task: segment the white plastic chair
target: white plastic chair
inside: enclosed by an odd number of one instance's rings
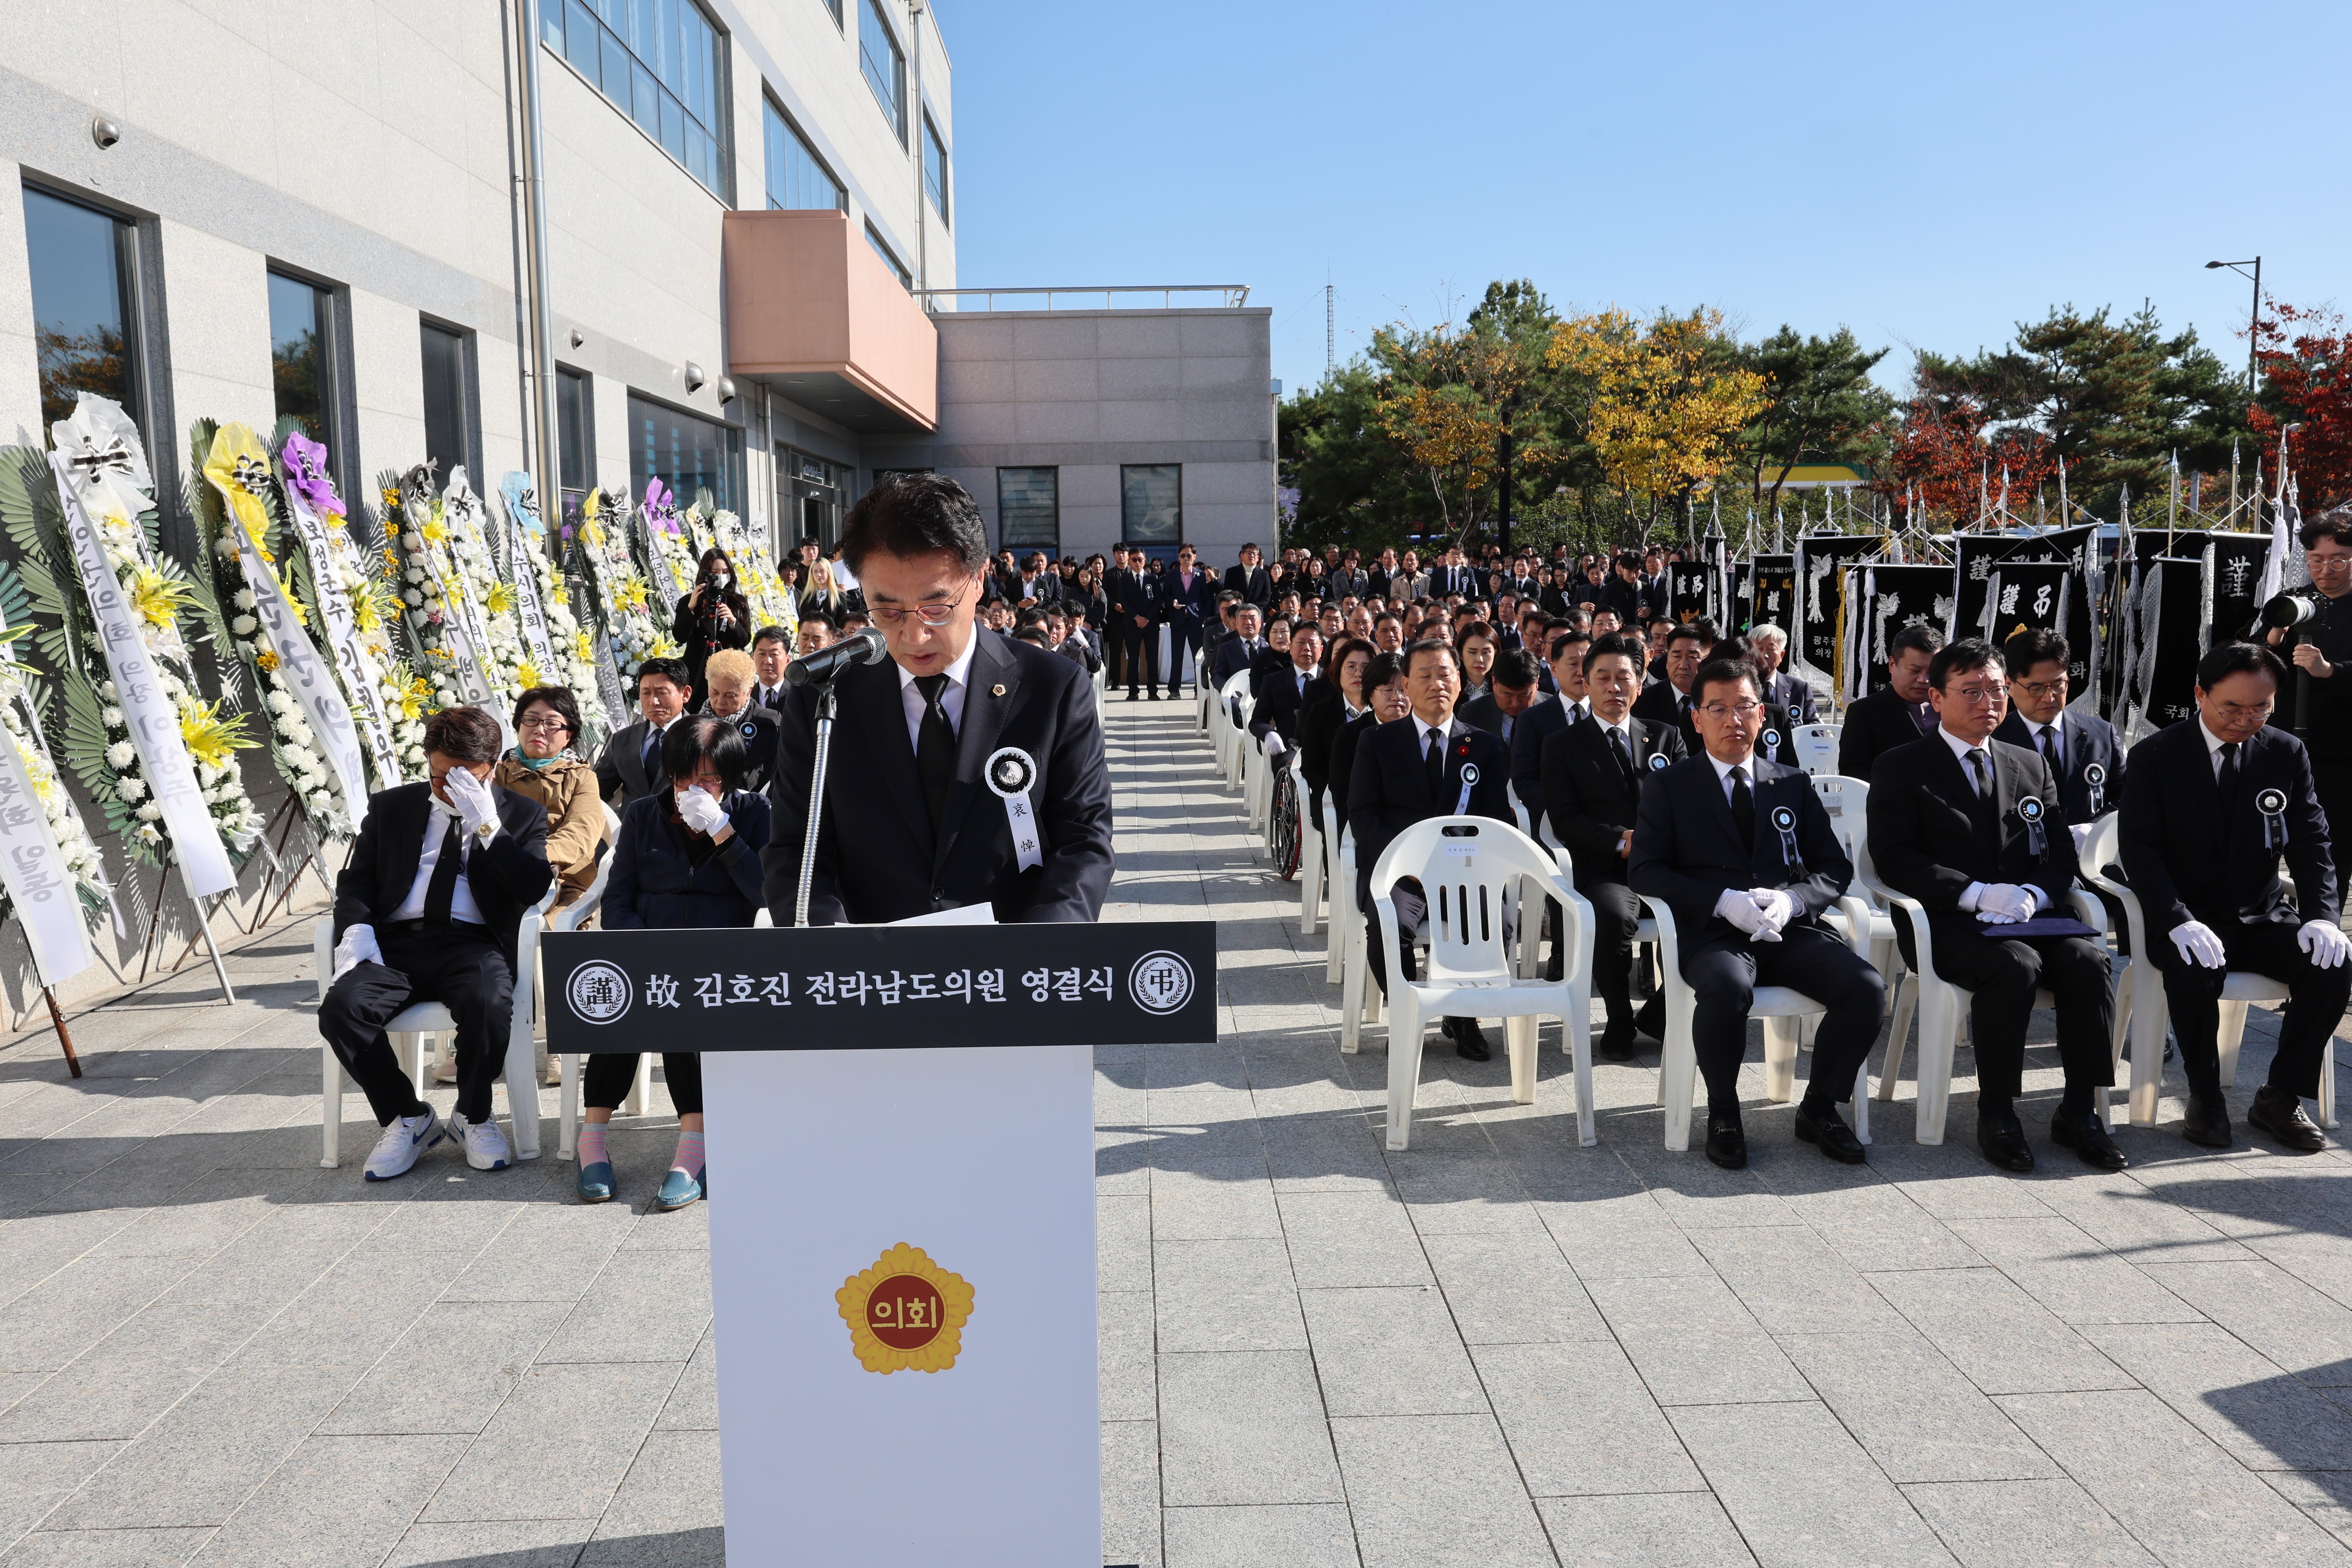
[[[1916,1065],[1916,1141],[1923,1144],[1941,1144],[1945,1132],[1954,1058],[1974,994],[1939,977],[1934,968],[1932,941],[1923,904],[1890,889],[1877,878],[1865,834],[1852,845],[1857,884],[1907,922],[1914,937],[1916,964],[1903,981],[1881,1072],[1878,1098],[1891,1102],[1905,1051],[1911,995],[1917,998],[1918,1040]],[[2095,900],[2080,888],[2073,889],[2064,911],[2097,930],[2105,919]],[[2038,988],[2033,1000],[2034,1010],[2052,1008],[2056,1001],[2047,988]],[[2103,1122],[2111,1115],[2102,1093],[2100,1110]]]
[[[1678,932],[1671,909],[1662,900],[1644,898],[1659,942],[1666,1021],[1660,1079],[1660,1101],[1664,1110],[1664,1147],[1673,1152],[1688,1151],[1694,1097],[1699,1083],[1693,1033],[1695,994],[1685,978],[1680,963]],[[1768,1100],[1783,1103],[1794,1098],[1794,1064],[1799,1044],[1798,1020],[1822,1016],[1827,1010],[1818,1002],[1789,987],[1758,984],[1753,990],[1748,1016],[1763,1021]],[[1857,1068],[1852,1130],[1862,1143],[1870,1143],[1867,1063]]]
[[[2126,884],[2105,875],[2105,868],[2119,860],[2119,816],[2112,813],[2092,825],[2079,858],[2084,873],[2098,887],[2116,896],[2121,905],[2134,956],[2117,983],[2116,1047],[2119,1054],[2127,1040],[2131,1063],[2127,1113],[2134,1126],[2155,1125],[2161,1088],[2163,1045],[2168,1015],[2162,972],[2147,958],[2151,938],[2141,904]],[[2217,1041],[2221,1088],[2233,1087],[2248,1005],[2289,1000],[2289,987],[2258,972],[2232,970],[2224,975]],[[2319,1123],[2330,1130],[2339,1127],[2336,1106],[2335,1043],[2332,1037],[2323,1055],[2319,1086]],[[2158,932],[2152,940],[2169,940]]]
[[[1836,773],[1841,725],[1827,723],[1796,726],[1792,735],[1792,744],[1797,765],[1809,774],[1817,776]]]
[[[1336,803],[1328,795],[1323,804],[1321,834],[1328,863],[1327,984],[1341,984],[1347,943],[1355,925],[1352,847],[1347,841],[1347,832],[1338,820]]]
[[[1352,828],[1341,830],[1341,874],[1347,891],[1341,903],[1349,916],[1341,961],[1341,1049],[1344,1054],[1356,1054],[1360,1048],[1361,1025],[1382,1022],[1384,1001],[1381,989],[1369,982],[1369,917],[1358,908],[1355,896],[1358,867]]]
[[[1425,819],[1406,828],[1383,850],[1370,879],[1375,914],[1383,934],[1390,1020],[1386,1148],[1406,1150],[1427,1020],[1445,1016],[1505,1018],[1515,1103],[1532,1104],[1535,1090],[1538,1018],[1549,1015],[1568,1022],[1570,986],[1516,973],[1506,942],[1505,895],[1517,884],[1532,882],[1564,903],[1575,893],[1538,846],[1514,828],[1486,817],[1449,816]],[[1421,881],[1429,902],[1423,929],[1430,942],[1422,981],[1407,981],[1403,974],[1394,885],[1409,877]],[[1589,1052],[1574,1050],[1580,1143],[1595,1144]]]
[[[1563,926],[1560,938],[1566,954],[1572,955],[1580,962],[1563,963],[1563,975],[1573,992],[1562,1049],[1570,1049],[1571,1037],[1575,1053],[1586,1053],[1590,1043],[1592,987],[1596,963],[1597,915],[1589,900],[1572,888],[1573,868],[1571,852],[1564,848],[1553,849],[1559,876],[1571,881],[1571,897],[1563,902]],[[1658,941],[1658,926],[1654,918],[1637,920],[1633,946]]]
[[[1245,820],[1250,828],[1263,833],[1270,828],[1273,765],[1265,755],[1260,739],[1244,729],[1239,733],[1238,743],[1242,765],[1242,784]]]
[[[1242,783],[1242,751],[1251,743],[1246,727],[1254,704],[1249,693],[1249,674],[1243,670],[1230,679],[1220,691],[1218,706],[1221,711],[1217,721],[1218,759],[1227,789],[1240,789]]]
[[[1300,898],[1301,901],[1300,928],[1302,936],[1313,936],[1320,917],[1326,882],[1325,840],[1320,818],[1311,810],[1311,793],[1299,769],[1300,752],[1295,746],[1286,754],[1285,764],[1289,770],[1298,808]]]
[[[1862,951],[1889,984],[1890,996],[1896,994],[1903,968],[1892,915],[1864,888],[1858,876],[1834,913],[1837,924],[1849,925],[1866,915],[1867,932],[1849,931],[1849,942]],[[1845,854],[1857,869],[1863,864],[1859,852],[1866,848],[1868,783],[1849,776],[1828,773],[1812,776],[1811,783]],[[1862,916],[1850,906],[1862,904]],[[1906,1031],[1898,1027],[1897,1038]]]
[[[505,1063],[512,1154],[517,1162],[537,1159],[541,1152],[533,1016],[538,973],[538,942],[543,913],[555,898],[552,886],[535,907],[523,915],[518,931],[512,1010]],[[402,1010],[385,1026],[385,1033],[421,1098],[426,1089],[433,1036],[456,1029],[454,1016],[438,1002],[418,1002]],[[349,1079],[331,1045],[322,1039],[322,1169],[339,1166],[341,1107]],[[333,917],[329,914],[313,924],[314,963],[320,1002],[323,1005],[331,983],[335,938]]]

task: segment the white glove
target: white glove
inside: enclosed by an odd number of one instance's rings
[[[1756,933],[1759,940],[1776,942],[1781,940],[1781,932],[1797,915],[1798,906],[1792,895],[1782,889],[1759,888],[1750,889],[1749,896],[1756,903],[1763,918],[1763,927]]]
[[[2011,884],[1992,884],[1981,889],[1978,896],[1977,914],[1990,923],[2018,923],[2032,919],[2039,906],[2032,889]]]
[[[348,927],[334,950],[331,985],[362,963],[383,963],[383,956],[372,925],[354,924]]]
[[[446,776],[445,784],[449,801],[458,813],[468,834],[479,835],[486,823],[494,833],[499,825],[498,812],[489,785],[462,767],[453,767]]]
[[[2306,922],[2300,928],[2298,944],[2319,968],[2333,968],[2344,963],[2352,942],[2336,924],[2324,921],[2315,920]]]
[[[1270,763],[1276,761],[1284,755],[1287,748],[1281,735],[1276,731],[1269,731],[1264,740],[1263,753]]]
[[[681,819],[691,828],[706,835],[712,835],[728,824],[729,819],[717,800],[708,791],[698,788],[689,788],[677,794],[677,807]]]
[[[1719,899],[1713,913],[1726,919],[1745,933],[1752,937],[1758,936],[1765,925],[1764,911],[1747,890],[1726,889]]]
[[[2226,966],[2226,953],[2219,935],[2203,923],[2192,920],[2173,929],[2168,934],[2184,961],[2212,969],[2221,969]]]

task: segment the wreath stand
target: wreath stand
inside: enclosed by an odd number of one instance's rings
[[[198,918],[198,932],[169,972],[174,974],[193,952],[197,940],[201,940],[207,948],[225,1004],[234,1005],[236,1000],[226,973],[224,959],[210,927],[209,915],[202,898],[186,889],[184,880],[183,886]],[[167,844],[155,896],[155,906],[142,950],[140,980],[143,983],[147,977],[156,939],[159,934],[164,891],[176,858],[173,848]]]

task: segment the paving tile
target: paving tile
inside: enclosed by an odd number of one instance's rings
[[[2111,1252],[2069,1221],[2053,1217],[1954,1222],[1953,1230],[1989,1263],[2001,1270],[2061,1320],[2074,1324],[2194,1322],[2202,1316],[2126,1259]]]
[[[1347,1508],[1336,1505],[1244,1506],[1171,1508],[1164,1515],[1167,1568],[1355,1568],[1360,1561]]]
[[[175,1568],[191,1561],[216,1533],[212,1528],[182,1528],[95,1531],[39,1531],[24,1539],[3,1559],[7,1568]]]
[[[1916,1331],[1905,1323],[1891,1331],[1781,1335],[1779,1343],[1813,1388],[1890,1479],[1899,1483],[1921,1481],[1972,1481],[2057,1476],[2058,1469],[1995,1405]]]
[[[1159,1428],[1150,1421],[1110,1421],[1102,1425],[1103,1525],[1103,1563],[1134,1564],[1138,1568],[1158,1568],[1161,1562],[1161,1463]]]
[[[2304,1472],[2270,1470],[2258,1473],[2273,1489],[2345,1545],[2352,1546],[2352,1471]]]
[[[1097,1297],[1099,1409],[1103,1421],[1153,1419],[1157,1415],[1156,1330],[1152,1297],[1148,1291],[1102,1292]]]
[[[710,1289],[707,1255],[682,1256],[667,1250],[630,1249],[614,1253],[537,1358],[542,1363],[628,1361],[678,1362],[689,1357],[711,1320]]]
[[[1776,1333],[1885,1329],[1899,1325],[1902,1320],[1854,1269],[1818,1236],[1801,1226],[1687,1228],[1685,1234],[1765,1330]]]
[[[97,1258],[84,1256],[62,1267],[0,1309],[0,1371],[47,1372],[64,1366],[152,1301],[192,1268],[189,1259],[171,1257]]]
[[[467,1437],[447,1436],[313,1436],[298,1445],[263,1486],[233,1514],[207,1551],[221,1561],[268,1568],[375,1568],[403,1536],[468,1445]]]
[[[1916,1484],[1904,1487],[1904,1493],[1965,1568],[2021,1568],[2031,1563],[2055,1568],[2156,1568],[2157,1561],[2074,1481],[2063,1479]]]
[[[1562,1568],[1729,1568],[1755,1562],[1714,1495],[1705,1491],[1538,1499],[1537,1505]]]
[[[1589,1286],[1597,1279],[1711,1275],[1713,1271],[1680,1228],[1647,1192],[1562,1201],[1538,1200],[1536,1211],[1569,1263]]]
[[[625,1473],[682,1369],[677,1363],[626,1363],[534,1367],[521,1381],[451,1474],[423,1516],[425,1522],[593,1518],[600,1514]]]
[[[1324,1410],[1310,1358],[1303,1352],[1162,1355],[1159,1369],[1161,1486],[1169,1507],[1245,1503],[1316,1503],[1343,1500]]]
[[[1365,1568],[1550,1568],[1556,1562],[1535,1510],[1513,1468],[1510,1452],[1493,1416],[1460,1415],[1336,1419],[1330,1424]]]
[[[1593,1299],[1659,1405],[1668,1405],[1810,1399],[1812,1392],[1775,1343],[1721,1280],[1711,1274],[1703,1278],[1643,1277],[1586,1281]]]
[[[1309,1290],[1300,1294],[1327,1412],[1333,1416],[1486,1413],[1489,1406],[1442,1295],[1433,1287]]]
[[[496,1521],[421,1524],[411,1527],[383,1568],[575,1568],[595,1522],[591,1519]]]
[[[1976,1268],[1869,1275],[1874,1287],[1983,1393],[1997,1394],[2129,1387],[2133,1381],[2001,1273],[1990,1268]]]
[[[1097,1288],[1103,1290],[1150,1290],[1152,1286],[1151,1233],[1149,1195],[1098,1197],[1097,1205]]]
[[[1973,1267],[1983,1262],[1949,1226],[1916,1201],[1905,1184],[1880,1180],[1783,1195],[1800,1217],[1849,1265],[1862,1272]]]
[[[2198,1261],[2250,1261],[2252,1256],[2245,1247],[2192,1213],[2168,1203],[2126,1173],[2103,1173],[2076,1169],[2066,1173],[2066,1179],[2036,1184],[2041,1201],[2103,1245],[2137,1264]]]
[[[445,1298],[454,1300],[579,1300],[634,1226],[636,1216],[623,1204],[587,1205],[566,1204],[524,1204],[511,1220],[447,1287]],[[526,1169],[495,1173],[497,1178],[514,1178],[516,1186],[537,1173]]]
[[[568,1310],[563,1302],[444,1302],[427,1307],[319,1426],[321,1433],[336,1435],[475,1434],[480,1432],[523,1376]]]
[[[1287,1253],[1279,1240],[1164,1241],[1154,1246],[1160,1347],[1162,1352],[1305,1349],[1307,1341]]]
[[[391,1348],[468,1267],[467,1258],[446,1255],[406,1258],[392,1264],[381,1254],[351,1255],[324,1272],[305,1291],[268,1321],[236,1356],[239,1366],[370,1365]]]
[[[672,1431],[650,1434],[598,1524],[579,1568],[723,1568],[725,1559],[720,1500],[716,1488],[680,1485],[680,1478],[719,1473],[719,1437],[717,1433]]]
[[[7,1484],[0,1489],[0,1552],[45,1519],[52,1510],[110,1459],[123,1445],[110,1441],[41,1441],[0,1445],[0,1473],[7,1476]]]
[[[1540,1232],[1541,1224],[1517,1183],[1512,1168],[1497,1158],[1482,1156],[1391,1157],[1399,1194],[1408,1205],[1416,1231],[1425,1236]]]
[[[716,1346],[714,1338],[707,1331],[669,1395],[656,1424],[656,1430],[717,1430],[719,1426],[717,1394]]]
[[[1530,1494],[1537,1497],[1699,1489],[1705,1486],[1627,1356],[1614,1342],[1606,1340],[1539,1344],[1482,1345],[1473,1351],[1478,1371]]]
[[[1284,1233],[1300,1288],[1406,1287],[1430,1283],[1433,1279],[1419,1237],[1402,1202],[1380,1191],[1323,1192],[1284,1191],[1278,1196]]]
[[[1807,1401],[1769,1405],[1688,1406],[1668,1410],[1667,1416],[1758,1563],[1769,1568],[1780,1564],[1931,1564],[1953,1561],[1927,1525],[1824,1405]]]
[[[1999,1401],[2004,1410],[2139,1542],[2170,1568],[2346,1562],[2346,1551],[2314,1522],[2145,1389],[2009,1396]]]
[[[1470,1344],[1533,1342],[1607,1338],[1610,1332],[1583,1287],[1547,1233],[1538,1236],[1480,1234],[1425,1237],[1422,1244],[1437,1274],[1463,1340]]]
[[[1263,1158],[1205,1163],[1182,1170],[1160,1170],[1155,1174],[1150,1188],[1152,1227],[1155,1239],[1279,1238],[1284,1231],[1276,1205],[1274,1189]]]
[[[2210,1263],[2151,1263],[2142,1266],[2161,1285],[2283,1368],[2309,1383],[2328,1386],[2352,1386],[2352,1310],[2265,1261]]]
[[[2352,1470],[2352,1409],[2278,1368],[2225,1329],[2208,1323],[2094,1328],[2083,1331],[2105,1353],[2250,1469]]]

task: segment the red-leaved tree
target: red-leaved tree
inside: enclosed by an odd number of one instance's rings
[[[2256,355],[2264,384],[2259,403],[2249,413],[2252,428],[2273,442],[2283,425],[2300,425],[2288,438],[2288,458],[2306,515],[2352,498],[2352,339],[2341,316],[2332,311],[2273,303],[2273,317],[2262,320],[2257,330]]]
[[[1893,436],[1885,479],[1875,487],[1900,506],[1915,490],[1934,521],[1955,528],[1976,524],[1983,510],[1999,505],[2001,471],[2006,465],[2011,518],[2029,514],[2035,488],[2055,474],[2055,461],[2045,436],[2013,426],[1985,434],[1986,416],[1975,400],[1963,396],[1945,400],[1922,396],[1907,405]]]

